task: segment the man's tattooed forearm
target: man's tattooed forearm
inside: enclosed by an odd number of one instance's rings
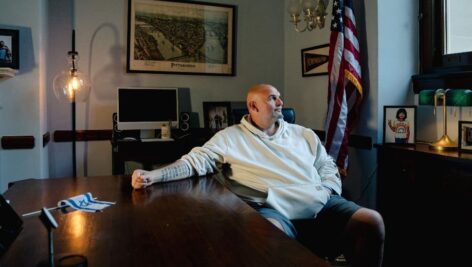
[[[176,179],[177,178],[181,178],[191,176],[191,172],[189,166],[186,164],[179,163],[181,164],[173,164],[169,166],[162,169],[162,180],[160,181],[164,182]]]

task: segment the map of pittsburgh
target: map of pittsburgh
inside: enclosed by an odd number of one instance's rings
[[[227,44],[228,42],[228,15],[224,12],[210,12],[213,13],[209,17],[207,13],[199,12],[191,16],[167,14],[146,11],[144,5],[141,10],[137,10],[135,18],[134,60],[169,61],[191,63],[204,63],[227,64],[228,58]]]

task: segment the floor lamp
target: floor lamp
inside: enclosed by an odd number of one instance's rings
[[[86,102],[90,94],[91,84],[87,76],[78,70],[78,53],[75,48],[75,30],[72,30],[72,50],[67,53],[69,65],[70,65],[69,70],[62,72],[55,76],[53,84],[53,87],[56,98],[62,101],[71,103],[72,129],[72,158],[73,178],[77,177],[76,164],[76,102]]]

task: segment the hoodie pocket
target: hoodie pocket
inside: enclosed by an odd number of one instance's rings
[[[324,191],[322,184],[317,183],[313,184],[303,184],[289,185],[269,187],[268,191],[267,204],[281,213],[290,220],[297,219],[315,217],[324,206],[329,198],[329,194],[325,189]]]

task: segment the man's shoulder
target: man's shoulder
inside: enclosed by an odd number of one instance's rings
[[[229,126],[217,132],[217,134],[224,135],[229,135],[234,134],[240,132],[241,132],[242,129],[241,124],[235,124],[230,126]]]
[[[287,130],[293,134],[300,137],[310,141],[311,142],[317,142],[315,141],[320,139],[319,138],[314,129],[301,125],[297,124],[288,124],[287,122]]]
[[[286,123],[287,127],[287,129],[303,133],[304,132],[314,133],[313,129],[307,127],[302,125],[289,123]]]

